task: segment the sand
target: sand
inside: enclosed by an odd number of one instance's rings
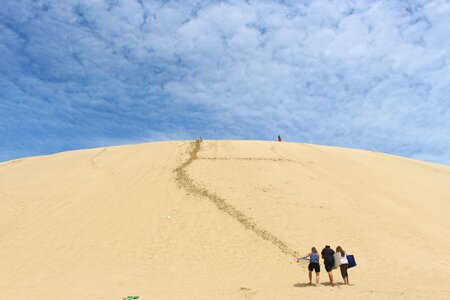
[[[304,144],[249,141],[185,141],[154,143],[66,152],[47,156],[25,158],[0,164],[0,299],[121,299],[129,295],[139,295],[141,299],[301,299],[450,299],[450,217],[450,167],[375,152]],[[306,262],[296,263],[295,256],[307,254],[312,245],[321,249],[327,244],[341,246],[356,257],[358,266],[349,270],[350,286],[343,285],[338,269],[333,272],[339,285],[330,287],[322,264],[321,284],[317,287],[308,285]]]

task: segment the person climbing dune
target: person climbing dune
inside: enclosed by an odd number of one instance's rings
[[[338,246],[336,249],[336,252],[339,252],[341,255],[340,263],[340,268],[341,274],[345,284],[349,285],[348,272],[348,268],[349,264],[346,253],[342,248],[343,247]]]
[[[325,269],[329,276],[331,286],[334,286],[334,280],[333,276],[332,271],[334,264],[334,255],[335,253],[333,249],[331,249],[329,245],[326,245],[324,249],[323,249],[321,253],[322,257],[324,260]]]
[[[320,274],[319,255],[315,247],[311,247],[311,252],[306,255],[302,257],[297,259],[297,262],[302,259],[307,259],[305,258],[309,257],[310,262],[308,266],[309,274],[309,284],[312,285],[312,271],[314,270],[316,274],[316,281],[315,286],[319,286]]]

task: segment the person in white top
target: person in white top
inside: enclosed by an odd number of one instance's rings
[[[349,284],[348,273],[348,260],[345,251],[341,248],[343,247],[338,246],[336,249],[336,252],[340,252],[341,256],[340,263],[341,261],[340,268],[341,274],[343,278],[345,284]]]

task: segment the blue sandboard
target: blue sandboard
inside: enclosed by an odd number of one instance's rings
[[[348,268],[351,268],[356,266],[357,265],[356,263],[356,259],[355,261],[354,255],[347,255],[348,264]]]

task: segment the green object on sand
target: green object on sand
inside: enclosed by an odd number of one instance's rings
[[[125,298],[122,299],[125,300],[134,300],[139,299],[139,296],[129,296]]]

